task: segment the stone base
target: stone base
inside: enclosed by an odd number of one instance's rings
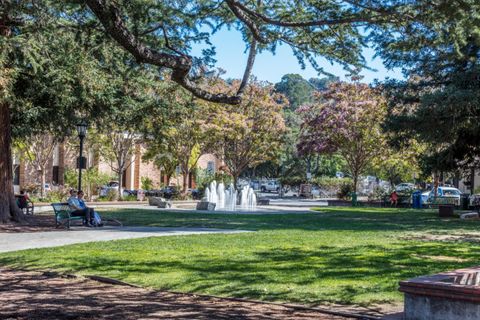
[[[466,301],[456,300],[448,298],[433,297],[411,294],[405,294],[405,304],[404,319],[407,320],[476,320],[480,319],[480,304]]]
[[[480,319],[480,267],[474,267],[436,274],[428,276],[423,276],[400,282],[400,291],[405,294],[404,319],[407,320],[476,320]]]
[[[460,218],[463,219],[479,219],[479,213],[475,212],[468,212],[470,213],[465,213],[460,215]]]
[[[258,199],[257,201],[257,205],[263,205],[261,206],[269,205],[270,203],[270,199]]]
[[[166,202],[166,199],[165,199],[161,197],[148,197],[148,201],[149,205],[154,206],[159,206],[161,202]]]
[[[216,206],[216,205],[217,204],[204,201],[202,201],[197,203],[196,210],[203,210],[214,211]]]
[[[158,205],[158,208],[171,208],[171,203],[166,201],[160,201]]]

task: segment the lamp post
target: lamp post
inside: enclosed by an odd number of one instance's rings
[[[78,185],[78,190],[81,190],[82,184],[82,170],[85,166],[85,161],[83,157],[83,142],[86,135],[87,128],[88,126],[85,120],[83,120],[79,123],[76,125],[78,136],[80,140],[80,144],[79,157],[77,160],[77,166],[79,170]]]

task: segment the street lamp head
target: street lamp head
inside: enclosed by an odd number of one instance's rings
[[[86,133],[88,125],[86,121],[85,120],[81,120],[76,126],[78,134],[78,136],[82,138],[86,136]]]

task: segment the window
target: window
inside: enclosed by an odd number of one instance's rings
[[[443,190],[444,196],[456,196],[462,194],[457,190]]]
[[[207,166],[207,172],[211,174],[215,173],[215,165],[214,161],[208,161]]]
[[[20,165],[16,165],[14,168],[14,185],[20,185]]]
[[[53,166],[52,175],[52,183],[54,184],[58,184],[59,182],[59,166]]]

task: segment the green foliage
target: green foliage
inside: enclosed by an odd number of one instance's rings
[[[235,181],[247,169],[267,161],[274,161],[278,159],[285,131],[285,124],[282,115],[282,105],[279,101],[280,97],[273,92],[272,85],[256,81],[250,83],[245,90],[244,97],[240,105],[234,106],[230,105],[219,108],[219,104],[206,104],[212,116],[206,127],[208,135],[212,137],[213,142],[212,147],[214,153],[223,159]],[[230,85],[220,80],[212,82],[212,87],[219,92],[226,91],[235,92],[240,84],[237,80]]]
[[[298,186],[302,184],[307,183],[306,177],[304,176],[289,175],[287,176],[282,176],[278,179],[281,185],[284,186]]]
[[[337,193],[337,197],[340,199],[344,200],[348,200],[351,199],[352,195],[352,194],[355,190],[353,186],[353,185],[352,181],[345,181],[340,184],[340,187]]]
[[[401,67],[407,77],[406,81],[388,81],[382,85],[385,89],[389,100],[389,113],[385,127],[394,134],[392,141],[407,141],[413,138],[428,145],[428,149],[421,156],[421,164],[426,174],[440,171],[455,170],[462,166],[467,167],[476,162],[480,153],[478,146],[480,127],[480,90],[478,83],[480,72],[480,30],[478,21],[480,14],[480,3],[475,0],[468,0],[459,5],[454,1],[444,1],[431,4],[417,13],[416,21],[407,21],[399,26],[376,30],[374,37],[378,45],[377,51],[384,59],[389,67]]]
[[[356,192],[359,176],[365,172],[372,161],[384,151],[385,138],[380,125],[383,121],[386,113],[386,103],[379,91],[372,88],[365,84],[340,82],[330,84],[329,88],[321,94],[316,94],[312,104],[298,109],[298,113],[303,117],[303,121],[297,147],[299,154],[307,159],[317,154],[328,155],[340,155],[344,160],[347,168],[353,179],[353,187]]]
[[[137,201],[137,197],[134,195],[129,195],[125,196],[118,200],[121,201]]]
[[[152,190],[153,188],[153,180],[148,177],[141,177],[141,188],[144,190]]]
[[[328,177],[322,176],[324,177],[318,177],[314,178],[312,182],[328,195],[333,195],[337,194],[342,191],[342,187],[346,185],[353,185],[353,181],[349,178],[336,178]]]
[[[195,173],[196,175],[196,180],[197,188],[202,192],[206,187],[210,185],[211,182],[215,180],[218,183],[223,182],[225,186],[227,186],[234,182],[232,176],[226,173],[218,171],[212,174],[212,173],[205,169],[196,169]]]
[[[285,74],[281,79],[281,81],[275,84],[275,91],[282,94],[286,96],[289,102],[289,109],[294,110],[301,105],[302,105],[311,101],[311,96],[315,88],[306,80],[300,75],[296,74]]]
[[[66,188],[60,188],[57,190],[53,190],[46,192],[44,198],[40,197],[32,196],[30,198],[34,203],[37,202],[51,203],[66,202],[69,196],[69,190]]]
[[[368,201],[377,201],[385,199],[390,194],[389,191],[384,189],[384,188],[377,186],[375,186],[373,190],[369,195],[368,193]]]
[[[113,189],[108,189],[107,193],[106,194],[103,198],[107,201],[116,201],[118,198],[118,190],[111,188]]]
[[[90,198],[90,196],[98,194],[98,190],[101,186],[105,185],[114,178],[111,175],[104,173],[98,171],[99,168],[93,167],[82,171],[82,185],[85,189],[84,191]],[[74,169],[70,168],[65,168],[64,175],[64,181],[66,186],[76,189],[78,184],[78,171]]]

